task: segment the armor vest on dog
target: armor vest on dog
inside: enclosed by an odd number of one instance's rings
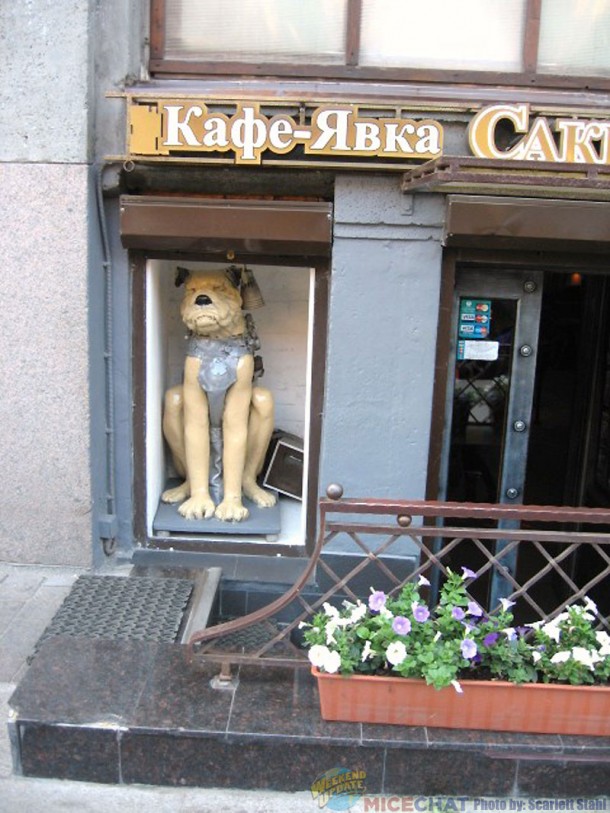
[[[201,363],[197,380],[208,398],[210,427],[210,495],[217,504],[223,498],[222,469],[222,454],[223,450],[222,419],[226,394],[228,390],[237,380],[237,365],[242,357],[249,354],[253,355],[251,344],[245,337],[236,337],[224,339],[218,339],[196,336],[190,336],[188,343],[186,355],[199,359]]]

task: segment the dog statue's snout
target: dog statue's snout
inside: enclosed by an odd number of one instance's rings
[[[210,297],[204,294],[199,294],[195,300],[195,304],[199,306],[204,306],[212,304],[212,301]]]

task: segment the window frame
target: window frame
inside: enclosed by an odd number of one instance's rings
[[[537,72],[537,64],[542,0],[526,0],[526,16],[522,46],[523,70],[517,72],[440,70],[436,69],[386,68],[359,65],[360,39],[360,26],[362,14],[362,0],[348,0],[345,45],[345,60],[343,64],[294,64],[290,63],[229,61],[223,62],[167,59],[164,55],[165,47],[165,12],[166,0],[151,0],[150,48],[149,71],[154,78],[195,78],[203,76],[228,76],[237,75],[327,79],[408,81],[426,83],[492,85],[512,85],[523,87],[540,87],[590,90],[610,90],[610,77],[579,75],[556,75]]]

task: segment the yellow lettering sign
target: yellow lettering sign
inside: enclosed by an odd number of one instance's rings
[[[130,156],[184,156],[214,159],[228,152],[236,164],[257,166],[273,156],[286,155],[290,164],[290,152],[303,164],[303,155],[319,159],[316,164],[347,158],[356,158],[376,164],[385,159],[398,164],[402,160],[426,160],[439,157],[442,153],[443,133],[441,125],[432,119],[417,120],[409,118],[363,116],[358,105],[331,105],[315,108],[306,122],[284,114],[266,116],[258,102],[237,101],[232,115],[211,110],[210,104],[199,100],[172,99],[140,100],[133,99],[130,107],[129,148]]]
[[[522,103],[511,105],[494,105],[481,110],[473,119],[469,128],[469,143],[472,154],[482,158],[606,165],[610,163],[610,122],[572,118],[557,118],[552,126],[547,117],[531,117],[529,104]]]

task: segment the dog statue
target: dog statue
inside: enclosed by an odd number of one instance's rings
[[[163,431],[171,452],[177,473],[185,478],[182,484],[163,493],[161,499],[167,503],[181,503],[178,512],[187,519],[217,518],[226,521],[242,521],[250,514],[242,501],[243,494],[261,508],[275,505],[276,497],[258,486],[256,479],[261,470],[273,429],[274,419],[273,397],[267,389],[253,385],[255,369],[254,351],[258,346],[250,314],[244,315],[241,292],[247,283],[243,271],[232,267],[226,270],[198,272],[178,269],[176,285],[186,284],[181,306],[181,316],[190,333],[186,355],[183,385],[171,388],[165,395]]]

